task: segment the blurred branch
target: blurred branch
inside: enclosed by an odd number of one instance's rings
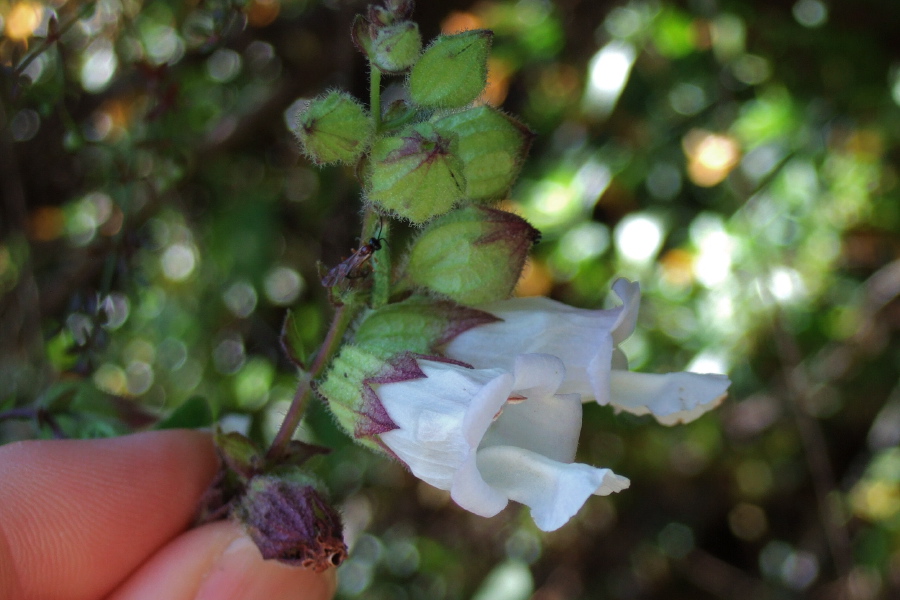
[[[66,6],[70,14],[63,25],[60,26],[56,16],[51,17],[48,28],[48,33],[41,43],[36,46],[32,52],[16,65],[13,71],[14,78],[18,78],[34,60],[46,51],[62,37],[68,30],[82,19],[88,16],[93,8],[93,2],[89,2],[83,5],[73,3]]]
[[[802,362],[803,356],[795,339],[787,331],[782,313],[777,310],[774,315],[773,333],[776,351],[780,358],[783,378],[787,392],[785,402],[789,408],[800,437],[815,493],[819,520],[826,537],[832,560],[839,579],[846,580],[853,567],[852,548],[848,533],[842,523],[843,517],[832,495],[836,488],[833,470],[828,454],[828,449],[824,434],[815,419],[805,412],[803,406],[809,404],[813,386],[808,373]],[[848,586],[846,598],[854,597]]]
[[[696,586],[723,600],[755,600],[774,597],[774,591],[764,582],[749,575],[744,571],[702,550],[694,549],[686,556],[685,560],[676,563],[683,574]]]

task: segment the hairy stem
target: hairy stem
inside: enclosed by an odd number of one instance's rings
[[[341,341],[348,327],[363,306],[359,303],[354,302],[339,306],[334,315],[327,334],[308,369],[303,371],[296,391],[286,415],[267,453],[267,457],[270,461],[275,460],[282,456],[304,414],[312,392],[312,383],[324,370],[339,349]],[[375,281],[372,302],[376,306],[386,303],[389,296],[389,280],[390,266],[389,253],[384,249],[381,264],[373,260],[374,276]],[[375,236],[386,245],[389,232],[379,216],[371,206],[367,206],[363,218],[360,238],[361,242]],[[377,133],[381,126],[380,96],[381,80],[381,70],[370,64],[370,109]]]
[[[370,107],[371,115],[375,125],[375,131],[377,135],[381,127],[381,103],[380,99],[381,83],[381,72],[377,67],[370,63]]]
[[[267,459],[272,460],[279,458],[287,447],[305,412],[312,390],[312,381],[321,374],[338,349],[343,336],[359,309],[359,305],[341,305],[336,311],[325,339],[315,356],[308,370],[303,372],[293,399],[282,423],[267,453]]]

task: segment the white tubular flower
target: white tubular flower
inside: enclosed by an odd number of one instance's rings
[[[607,310],[578,309],[546,298],[515,298],[476,307],[503,320],[468,329],[448,343],[444,354],[477,367],[509,367],[517,353],[545,353],[559,357],[565,365],[566,375],[558,393],[580,393],[583,401],[594,399],[601,405],[609,404],[618,409],[639,415],[651,413],[662,424],[688,423],[715,407],[724,399],[730,380],[724,375],[683,372],[664,374],[633,373],[627,370],[627,360],[617,346],[634,331],[640,300],[640,285],[620,278],[613,285],[613,290],[623,302],[621,306]]]
[[[567,522],[592,494],[606,495],[628,488],[629,481],[610,470],[573,462],[582,422],[582,405],[577,394],[555,394],[565,374],[562,362],[554,356],[530,354],[513,358],[511,369],[473,369],[450,362],[416,359],[419,377],[369,384],[397,428],[378,435],[384,445],[409,467],[413,474],[435,487],[450,491],[454,501],[465,509],[484,517],[494,516],[512,500],[528,505],[539,529],[553,531]]]

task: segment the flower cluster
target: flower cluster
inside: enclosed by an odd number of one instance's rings
[[[342,428],[361,444],[399,460],[418,478],[449,493],[459,506],[485,518],[498,514],[511,500],[528,506],[539,529],[550,531],[563,526],[592,495],[607,495],[628,488],[629,480],[609,470],[575,462],[585,400],[639,415],[650,414],[664,424],[690,421],[720,403],[730,383],[725,375],[631,373],[619,345],[635,328],[640,297],[639,285],[621,279],[612,285],[622,304],[610,310],[579,310],[545,298],[510,298],[532,246],[541,234],[520,216],[496,207],[511,188],[531,144],[532,133],[519,121],[476,100],[485,88],[491,31],[477,30],[439,36],[425,47],[411,16],[413,0],[385,0],[354,21],[353,40],[370,62],[372,85],[368,110],[346,93],[333,92],[312,100],[297,122],[297,136],[312,162],[356,164],[367,209],[362,238],[371,241],[322,279],[334,303],[342,306],[326,339],[341,341],[319,351],[303,382],[312,380]],[[418,230],[405,251],[396,257],[388,241],[392,219]],[[379,101],[381,75],[406,75],[389,105]]]

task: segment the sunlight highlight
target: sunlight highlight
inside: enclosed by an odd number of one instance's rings
[[[598,117],[603,117],[609,114],[614,107],[626,84],[636,57],[636,51],[633,45],[618,39],[610,42],[596,53],[592,58],[589,64],[589,79],[583,102],[584,108],[587,112]]]
[[[23,41],[32,36],[42,20],[43,8],[41,4],[34,2],[18,2],[12,8],[6,18],[4,31],[7,38],[16,41]]]

